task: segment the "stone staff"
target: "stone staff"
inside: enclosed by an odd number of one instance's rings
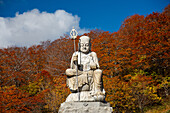
[[[74,52],[76,52],[75,39],[76,39],[78,34],[76,30],[74,28],[74,26],[70,33],[71,38],[74,40]],[[76,62],[76,67],[77,65],[76,70],[76,77],[77,85],[78,97],[78,101],[80,101],[80,93],[78,85],[78,62]]]

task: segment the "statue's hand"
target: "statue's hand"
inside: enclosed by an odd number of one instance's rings
[[[92,69],[96,69],[96,63],[92,62],[94,63],[90,63],[90,68]]]
[[[73,61],[78,61],[78,55],[74,55],[73,57]]]

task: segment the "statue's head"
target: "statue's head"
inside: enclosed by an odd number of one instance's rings
[[[91,47],[90,38],[87,36],[81,36],[79,40],[79,45],[78,43],[79,48],[79,52],[80,51],[84,53],[89,53],[91,51]]]

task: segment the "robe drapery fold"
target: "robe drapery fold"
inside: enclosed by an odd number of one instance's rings
[[[78,86],[79,88],[86,84],[89,85],[90,85],[90,89],[89,90],[93,89],[93,84],[92,86],[93,82],[93,71],[91,70],[87,72],[83,72],[83,74],[79,75],[78,76]],[[76,76],[74,76],[70,78],[67,78],[67,85],[70,89],[74,91],[77,90],[77,80]]]
[[[92,86],[93,82],[93,70],[90,69],[90,65],[91,63],[95,63],[96,64],[96,68],[99,69],[99,65],[97,56],[95,52],[90,52],[87,54],[83,54],[79,52],[74,52],[71,59],[71,66],[70,64],[71,69],[75,69],[76,70],[77,65],[73,62],[73,58],[74,56],[78,56],[78,65],[83,65],[83,74],[78,75],[78,86],[77,88],[77,80],[76,75],[72,77],[68,77],[67,80],[67,85],[70,89],[74,91],[77,90],[78,87],[79,87],[79,88],[86,84],[90,86],[90,89],[88,90],[92,89],[93,85]]]

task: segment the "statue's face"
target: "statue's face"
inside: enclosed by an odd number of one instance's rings
[[[82,38],[80,42],[80,51],[84,53],[88,53],[90,49],[90,45],[89,40],[88,38]]]

